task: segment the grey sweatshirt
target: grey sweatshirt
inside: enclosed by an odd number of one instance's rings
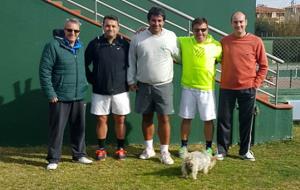
[[[127,76],[127,80],[129,85],[134,84],[138,81],[149,84],[154,85],[159,85],[166,84],[172,82],[173,76],[173,58],[175,59],[178,55],[177,41],[175,33],[164,28],[159,35],[153,35],[148,29],[135,35],[132,39],[130,44],[129,55],[129,66]]]

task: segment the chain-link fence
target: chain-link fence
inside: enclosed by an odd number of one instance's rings
[[[267,52],[285,61],[285,63],[279,65],[279,78],[278,80],[280,89],[293,88],[300,88],[300,38],[298,37],[282,38],[278,38],[272,37],[274,38],[264,38],[265,47]],[[276,66],[276,62],[269,60],[269,65],[272,70],[276,70],[277,64]],[[274,78],[274,76],[270,75],[269,78]]]
[[[270,83],[276,83],[276,79],[278,86],[279,102],[286,102],[292,96],[300,96],[300,37],[285,37],[283,38],[275,37],[270,38],[263,38],[265,46],[267,52],[285,61],[285,64],[277,64],[274,60],[269,59],[269,66],[271,70],[268,72],[267,79],[270,82],[265,82],[262,88],[270,93],[274,94],[276,87]],[[278,68],[278,78],[275,76]]]

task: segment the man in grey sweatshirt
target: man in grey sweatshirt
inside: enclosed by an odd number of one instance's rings
[[[176,35],[171,31],[164,29],[163,26],[166,18],[163,10],[153,6],[149,11],[147,16],[149,25],[149,28],[135,35],[132,39],[129,51],[129,66],[127,76],[128,85],[130,90],[136,92],[135,111],[143,115],[142,126],[145,143],[146,148],[140,156],[140,159],[148,159],[156,155],[153,146],[153,135],[155,130],[153,122],[154,112],[157,112],[158,126],[158,134],[160,142],[161,156],[161,162],[169,165],[174,163],[168,149],[170,141],[170,131],[169,114],[173,114],[173,86],[172,82],[173,78],[173,58],[177,57],[178,53]]]

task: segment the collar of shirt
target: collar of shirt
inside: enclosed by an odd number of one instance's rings
[[[70,43],[65,37],[63,41],[63,42],[66,47],[69,47],[67,48],[71,50],[70,51],[74,54],[76,54],[76,52],[80,47],[81,49],[82,45],[80,41],[79,42],[79,38],[76,40],[73,47],[71,47]]]
[[[107,38],[105,38],[104,33],[103,35],[98,38],[98,39],[100,42],[101,43],[108,45],[119,45],[120,46],[122,44],[120,40],[123,39],[119,36],[117,36],[113,41],[111,44],[108,42]]]

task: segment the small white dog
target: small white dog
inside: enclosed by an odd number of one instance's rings
[[[193,151],[195,152],[187,153],[183,160],[181,169],[182,173],[182,177],[188,178],[189,174],[190,176],[190,173],[193,179],[197,179],[198,170],[199,171],[203,171],[204,174],[207,174],[209,170],[213,168],[216,163],[216,158],[205,152]]]

